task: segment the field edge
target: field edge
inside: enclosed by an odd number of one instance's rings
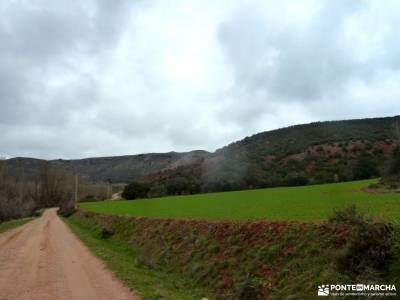
[[[102,239],[101,232],[93,223],[89,224],[84,222],[75,215],[63,219],[68,226],[89,249],[94,254],[102,260],[107,266],[125,285],[134,290],[144,299],[154,300],[163,299],[192,300],[194,296],[198,299],[206,298],[211,300],[214,299],[210,291],[195,287],[195,284],[186,278],[164,272],[160,270],[152,270],[138,263],[137,255],[128,245],[127,243],[118,237],[114,239]]]

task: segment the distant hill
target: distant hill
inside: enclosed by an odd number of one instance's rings
[[[50,164],[73,171],[94,181],[105,181],[110,180],[115,183],[127,183],[133,181],[144,181],[152,184],[152,194],[157,195],[204,192],[288,185],[300,185],[314,183],[341,181],[379,176],[386,164],[398,137],[396,131],[396,124],[400,123],[400,116],[394,117],[323,122],[300,125],[259,133],[228,145],[211,153],[204,151],[195,151],[184,153],[156,153],[126,156],[81,159],[77,160],[50,160]],[[28,158],[14,158],[7,161],[11,169],[24,169],[25,174],[35,174],[41,161]]]
[[[183,166],[176,169],[157,173],[147,179],[154,186],[158,186],[155,190],[169,194],[180,191],[187,193],[234,190],[275,186],[296,185],[363,179],[379,176],[385,168],[395,143],[399,138],[396,131],[396,127],[400,120],[398,116],[393,117],[355,120],[320,122],[289,127],[260,133],[231,144],[210,154],[200,163],[198,162],[190,166]]]
[[[90,158],[71,160],[65,160],[61,159],[47,161],[53,166],[71,171],[89,179],[95,182],[101,182],[110,181],[114,183],[126,183],[132,181],[139,180],[143,177],[163,170],[175,169],[180,166],[188,165],[192,164],[209,155],[207,151],[192,151],[184,153],[171,152],[167,153],[155,153],[135,155],[108,157]],[[32,177],[38,173],[42,164],[45,160],[18,157],[7,160],[8,168],[19,174],[22,170],[27,178]]]

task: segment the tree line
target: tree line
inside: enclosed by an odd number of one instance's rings
[[[28,217],[33,215],[39,210],[43,208],[54,207],[59,207],[59,213],[67,215],[73,212],[76,206],[76,201],[91,200],[103,200],[111,197],[111,190],[108,183],[93,183],[66,170],[52,166],[47,162],[43,162],[40,167],[38,173],[33,176],[26,176],[23,168],[10,170],[7,165],[7,160],[0,160],[0,222],[12,219]]]

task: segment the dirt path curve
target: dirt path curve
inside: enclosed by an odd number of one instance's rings
[[[70,230],[57,215],[56,209],[47,209],[42,217],[25,225],[0,235],[0,300],[59,300],[81,300],[123,300],[134,300],[141,299],[131,292],[116,279],[112,273],[108,271],[100,260],[92,255],[82,243]]]

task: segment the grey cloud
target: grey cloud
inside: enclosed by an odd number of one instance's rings
[[[366,8],[366,1],[343,2],[339,1],[325,1],[322,9],[316,18],[312,20],[310,28],[303,31],[293,27],[285,27],[285,23],[271,24],[259,9],[244,7],[239,7],[227,21],[220,28],[220,41],[235,69],[237,77],[236,84],[249,90],[266,89],[272,98],[289,101],[294,100],[314,101],[344,87],[350,79],[356,77],[368,80],[372,72],[387,67],[391,67],[390,60],[372,59],[363,63],[357,62],[357,53],[351,53],[351,47],[344,46],[340,39],[346,29],[341,26],[345,21]],[[263,65],[266,61],[270,61],[270,65]]]
[[[47,106],[43,98],[47,97],[46,90],[50,89],[50,97],[56,98],[48,106],[48,110],[56,111],[56,106],[61,110],[78,102],[83,106],[87,106],[89,98],[93,100],[95,89],[92,78],[85,79],[81,86],[48,87],[48,80],[58,76],[57,71],[73,72],[76,66],[70,64],[80,59],[82,55],[93,54],[86,51],[96,51],[95,55],[104,49],[99,46],[99,42],[104,44],[109,43],[107,49],[116,41],[110,37],[115,34],[118,26],[122,21],[120,18],[128,1],[121,1],[113,2],[112,10],[105,1],[93,2],[92,5],[99,4],[94,8],[97,15],[91,17],[88,10],[77,1],[65,6],[58,5],[51,3],[38,1],[34,4],[22,5],[12,2],[2,8],[4,18],[0,27],[0,37],[2,42],[0,48],[0,84],[1,110],[3,114],[0,122],[4,122],[7,117],[26,119],[28,110],[31,114],[35,107],[39,111],[43,109],[45,114],[49,112],[40,105]],[[6,112],[13,111],[13,116]]]
[[[287,7],[297,1],[177,1],[172,4],[157,0],[81,1],[21,1],[1,1],[0,41],[0,153],[53,158],[129,154],[142,152],[183,151],[199,148],[211,150],[250,134],[277,127],[303,122],[336,118],[393,114],[396,108],[394,99],[400,94],[393,84],[400,75],[400,42],[395,32],[400,25],[396,12],[396,1],[348,1],[332,0],[311,2],[317,13],[295,23],[284,15]]]

